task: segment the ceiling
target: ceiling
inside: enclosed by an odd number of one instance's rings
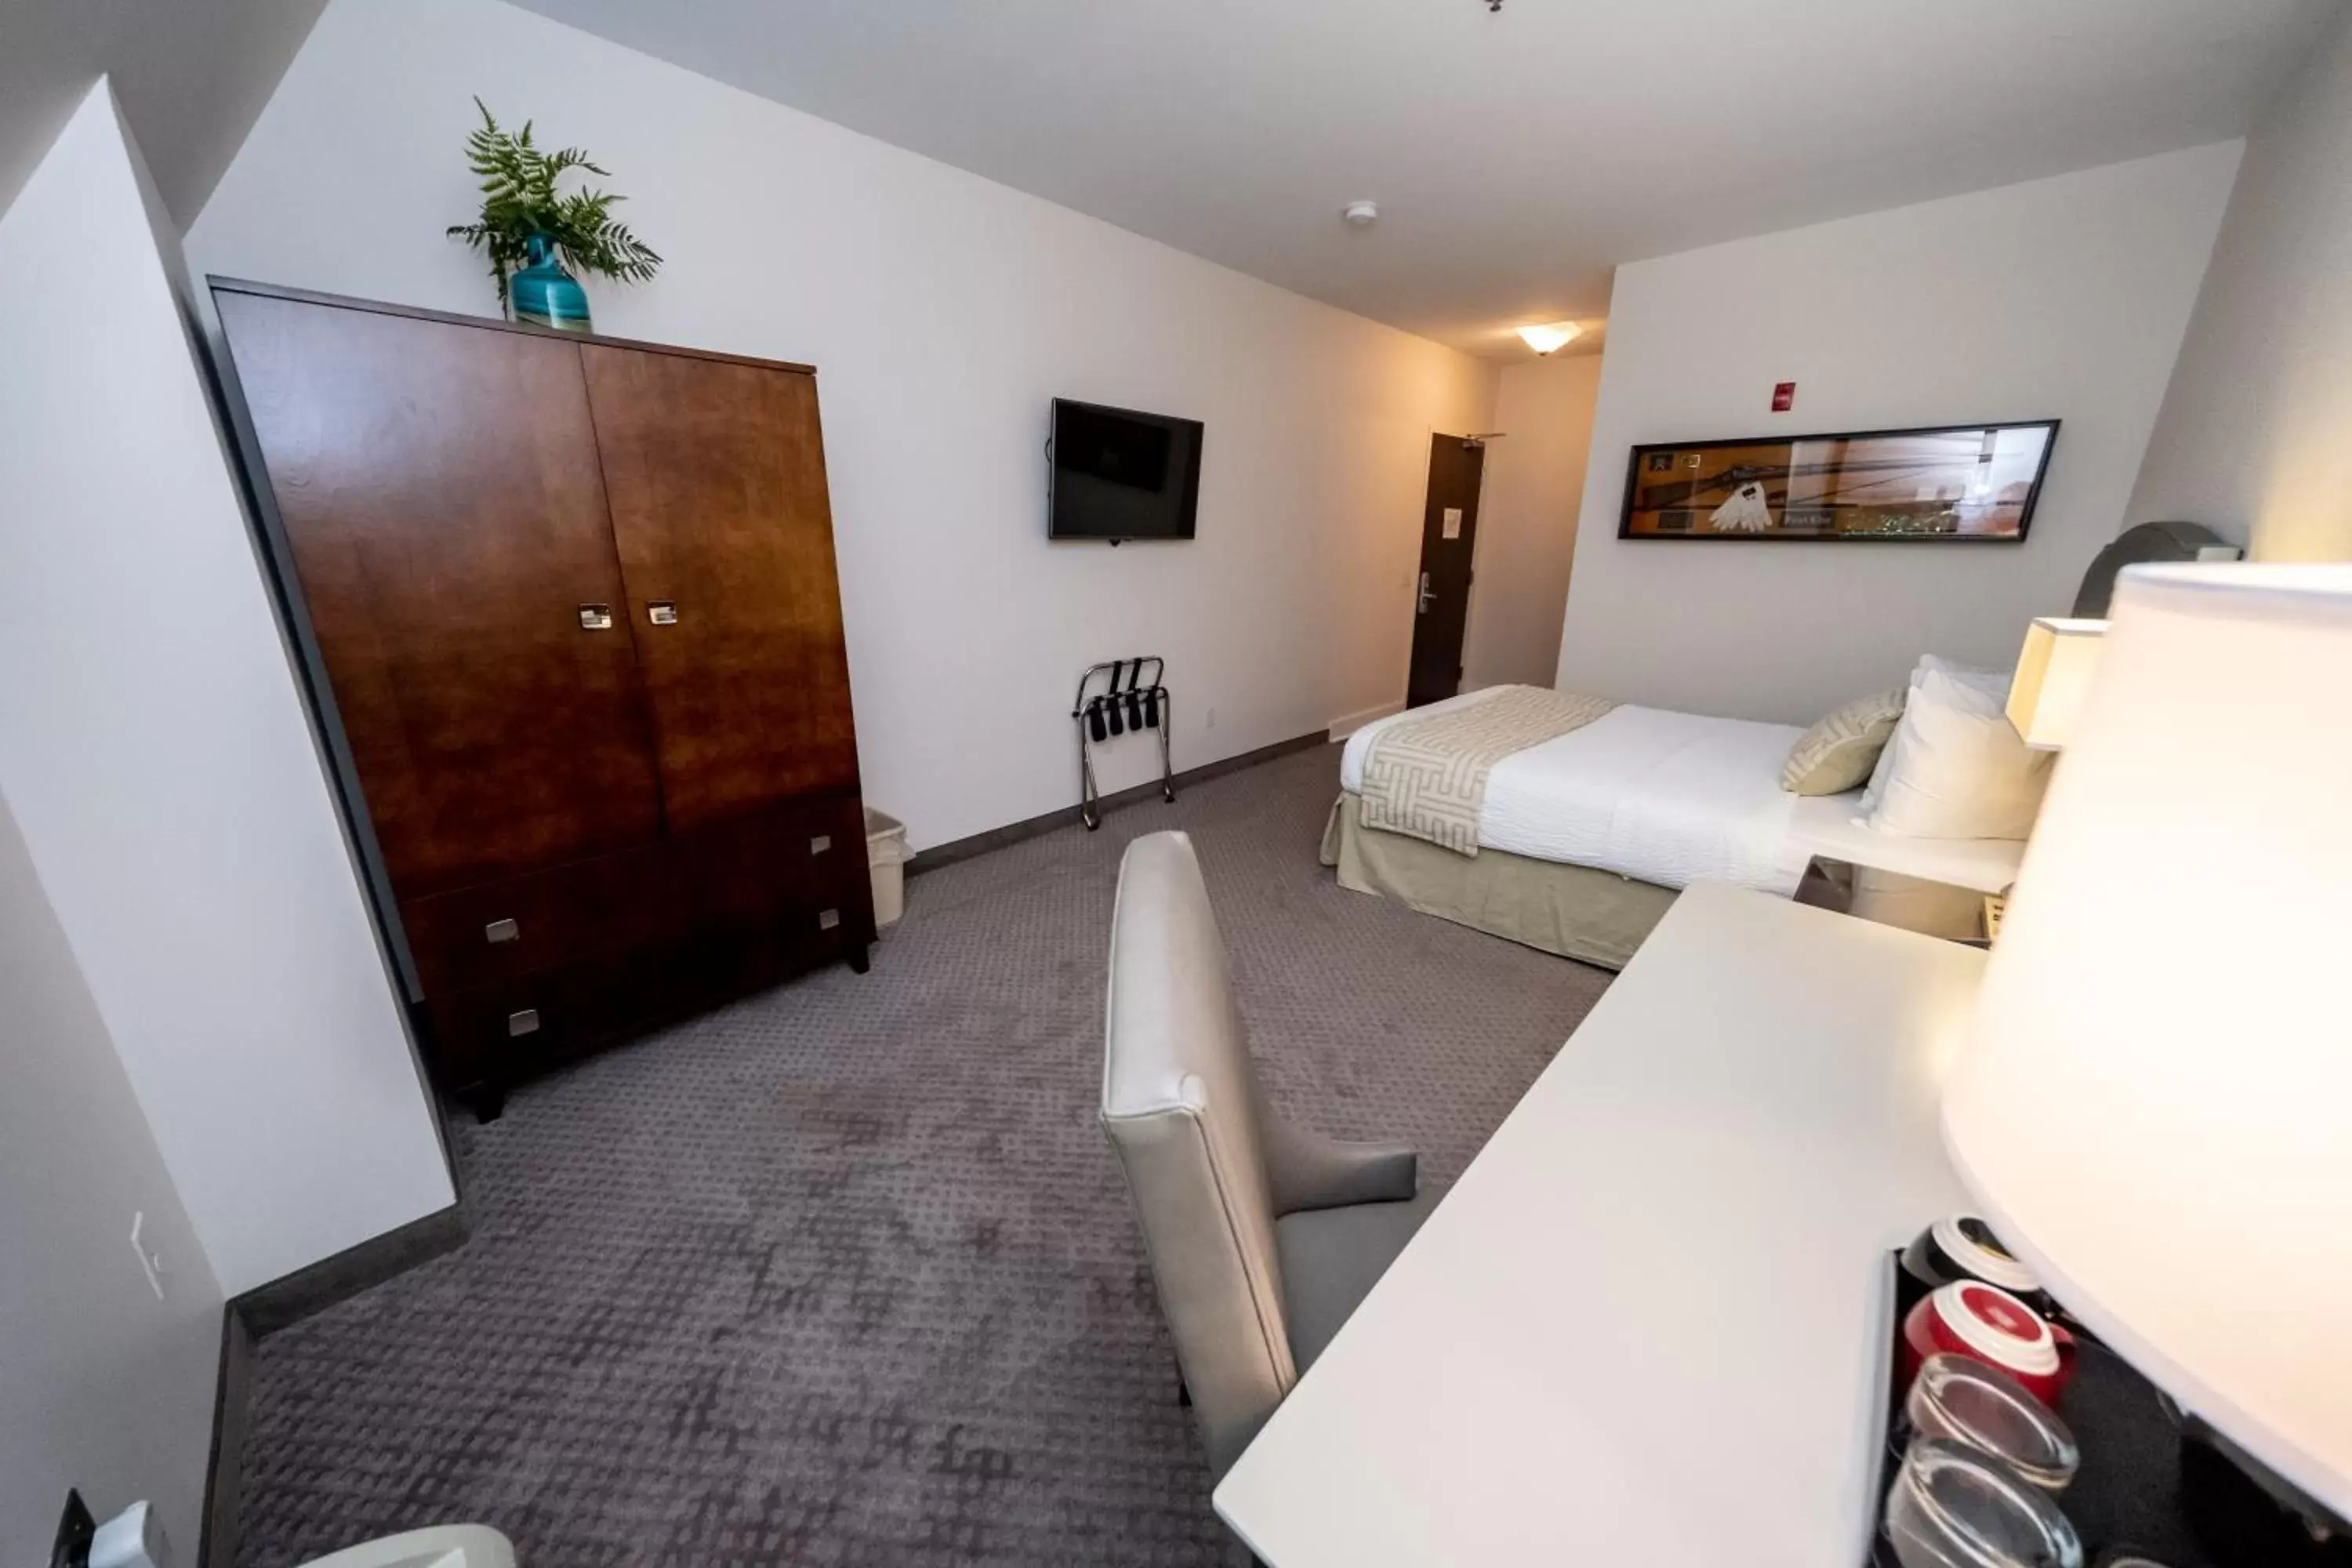
[[[1512,324],[1605,316],[1613,265],[1684,248],[2235,136],[2336,8],[2337,0],[715,0],[653,6],[638,0],[520,0],[532,10],[1320,300],[1477,353],[1522,356]],[[1339,209],[1359,197],[1380,203],[1376,225],[1348,228]]]

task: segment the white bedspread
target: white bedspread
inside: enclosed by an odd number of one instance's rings
[[[1814,853],[1984,891],[2001,891],[2013,880],[2025,846],[2021,841],[1910,839],[1879,832],[1853,820],[1861,792],[1802,798],[1780,790],[1779,775],[1798,728],[1622,706],[1580,730],[1503,760],[1490,773],[1479,835],[1481,847],[1604,869],[1677,889],[1696,880],[1723,880],[1783,895],[1792,892]],[[1370,723],[1349,739],[1342,759],[1343,787],[1360,792],[1363,761],[1376,732],[1402,714]],[[1484,700],[1492,687],[1411,711],[1419,714]]]
[[[1676,889],[1698,880],[1725,881],[1786,896],[1796,888],[1810,851],[1790,827],[1797,798],[1779,788],[1779,773],[1800,729],[1622,705],[1589,725],[1504,759],[1490,773],[1478,837],[1481,847],[1604,869]],[[1370,724],[1349,738],[1342,760],[1342,784],[1360,792],[1364,757],[1379,730],[1401,715]],[[1485,700],[1491,689],[1449,700],[1449,708]]]

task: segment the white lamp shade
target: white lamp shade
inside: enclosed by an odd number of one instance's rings
[[[1996,1227],[2061,1300],[2150,1378],[2278,1473],[2341,1514],[2352,1514],[2352,567],[2142,567],[2123,574],[2097,673],[2053,782],[1988,968],[1970,1038],[1947,1081],[1942,1117],[1949,1152]]]
[[[2031,622],[2006,705],[2007,715],[2030,749],[2058,750],[2067,742],[2096,666],[2107,623],[2101,619],[2043,617]]]

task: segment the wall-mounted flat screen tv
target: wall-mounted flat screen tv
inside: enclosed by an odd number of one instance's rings
[[[1200,422],[1061,399],[1054,402],[1049,492],[1049,538],[1059,540],[1188,540],[1194,537],[1203,426]]]

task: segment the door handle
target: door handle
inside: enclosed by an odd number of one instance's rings
[[[1419,574],[1416,615],[1425,615],[1433,600],[1434,595],[1430,584],[1429,573],[1425,570]]]
[[[678,616],[675,601],[647,601],[646,609],[649,624],[658,626],[672,626],[677,624]]]

